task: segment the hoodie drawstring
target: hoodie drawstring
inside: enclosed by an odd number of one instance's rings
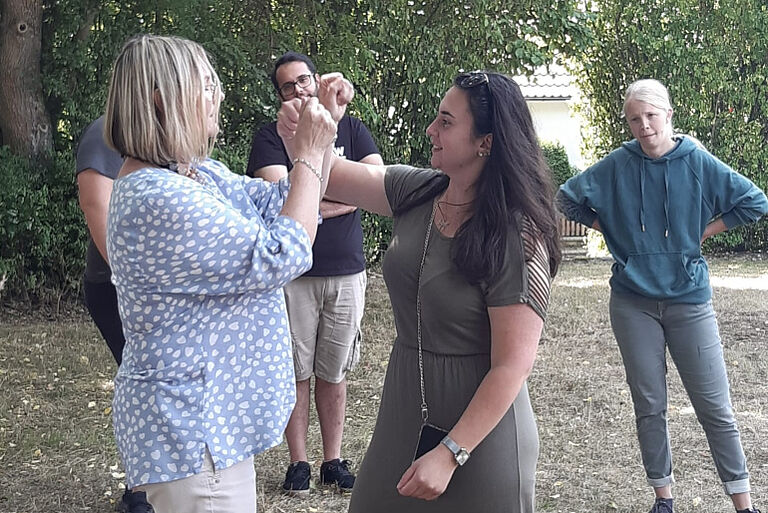
[[[641,157],[640,160],[640,217],[641,231],[645,233],[644,214],[644,196],[645,174],[645,159]]]
[[[665,230],[664,236],[668,239],[669,229],[669,164],[669,160],[665,158],[664,181],[665,193],[664,202]],[[639,215],[640,219],[641,231],[645,232],[644,192],[645,188],[645,173],[646,175],[645,163],[646,159],[641,157],[640,162],[640,210]]]
[[[668,184],[669,168],[669,160],[665,159],[664,183],[665,187],[664,209],[665,217],[665,238],[668,238],[669,228],[669,216],[668,212],[669,206],[669,188]]]

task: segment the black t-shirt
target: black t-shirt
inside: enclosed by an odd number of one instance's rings
[[[365,260],[363,250],[363,238],[360,220],[360,209],[352,213],[324,220],[319,226],[313,248],[313,266],[304,276],[331,276],[352,274],[365,270]],[[290,172],[291,164],[276,128],[276,121],[260,128],[254,136],[246,173],[252,177],[258,169],[270,165],[284,165]],[[367,127],[358,119],[348,116],[343,116],[338,125],[335,153],[351,160],[358,161],[372,154],[378,153],[378,149]]]
[[[76,159],[76,175],[87,169],[92,169],[104,176],[113,180],[115,180],[124,161],[118,152],[109,148],[103,139],[104,117],[101,116],[89,125],[82,134],[77,148]],[[111,272],[109,266],[99,252],[91,237],[86,254],[86,265],[84,275],[84,279],[90,282],[97,283],[110,282]]]

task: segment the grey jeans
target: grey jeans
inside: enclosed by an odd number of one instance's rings
[[[698,419],[706,434],[713,459],[726,493],[730,495],[750,491],[749,476],[729,393],[729,386],[718,327],[711,301],[703,304],[684,304],[659,301],[636,295],[612,292],[610,302],[611,325],[621,353],[634,405],[638,437],[648,482],[652,487],[661,487],[673,482],[672,464],[667,419],[666,348],[674,361]]]

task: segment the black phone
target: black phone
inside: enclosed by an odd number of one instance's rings
[[[417,445],[413,460],[415,460],[436,447],[441,442],[444,437],[448,435],[448,431],[434,425],[427,423],[422,425],[420,432]]]

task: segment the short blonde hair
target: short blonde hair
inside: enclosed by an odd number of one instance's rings
[[[623,107],[623,113],[626,114],[627,103],[631,100],[640,101],[666,111],[672,109],[668,91],[662,83],[654,79],[641,79],[630,84],[626,91]]]
[[[167,166],[174,163],[190,163],[209,156],[214,141],[208,137],[205,108],[203,75],[209,74],[216,91],[220,91],[220,82],[204,50],[199,44],[182,38],[150,35],[140,35],[127,40],[114,64],[106,107],[104,135],[106,142],[122,155],[160,166]],[[215,94],[214,101],[217,116],[221,94]]]

